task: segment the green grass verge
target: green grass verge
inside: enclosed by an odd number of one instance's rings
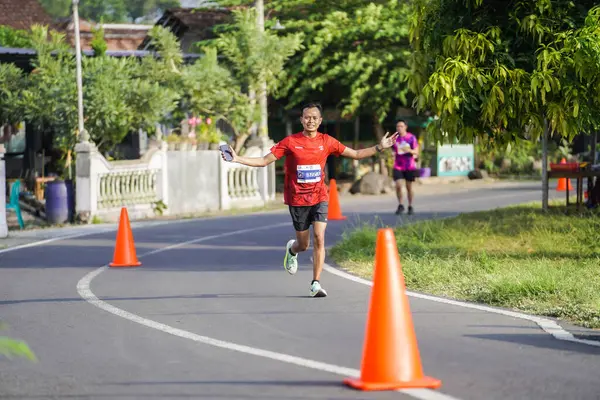
[[[410,290],[519,310],[529,313],[559,318],[584,327],[600,328],[600,213],[587,211],[576,214],[565,215],[563,207],[552,207],[548,213],[542,213],[540,203],[535,203],[488,211],[463,214],[449,219],[424,221],[396,228],[395,233],[407,287]],[[342,240],[331,249],[330,256],[342,268],[368,279],[372,278],[377,226],[363,225],[345,234]]]

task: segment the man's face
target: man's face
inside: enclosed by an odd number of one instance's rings
[[[311,133],[316,132],[322,122],[322,118],[319,109],[315,107],[309,108],[304,110],[301,118],[301,122],[305,131]]]
[[[403,122],[398,122],[396,126],[396,129],[399,134],[403,136],[404,135],[406,134],[407,125]]]

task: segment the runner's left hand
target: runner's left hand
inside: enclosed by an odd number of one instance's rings
[[[382,149],[386,149],[392,147],[396,141],[397,138],[399,134],[396,132],[390,136],[388,138],[389,132],[386,132],[386,135],[381,139],[380,144],[382,148]]]

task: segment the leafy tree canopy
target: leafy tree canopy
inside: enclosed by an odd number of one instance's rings
[[[277,19],[285,26],[283,33],[301,33],[303,37],[302,48],[286,63],[284,83],[277,97],[287,99],[287,107],[291,108],[317,95],[326,94],[335,100],[344,115],[349,117],[361,113],[370,113],[375,118],[378,135],[383,133],[380,123],[388,114],[395,100],[406,104],[407,97],[408,58],[410,54],[408,23],[411,5],[395,0],[379,0],[366,2],[362,0],[320,1],[308,0],[265,0],[266,15],[269,19],[265,23],[267,31]],[[253,6],[254,2],[241,0],[220,0],[220,4],[228,6],[235,5]]]
[[[31,42],[27,31],[13,28],[5,25],[0,25],[0,47],[26,48],[30,46]]]
[[[415,50],[411,61],[412,73],[409,81],[411,90],[417,94],[416,103],[419,110],[430,110],[440,118],[431,125],[439,137],[469,141],[478,136],[492,136],[495,142],[510,143],[520,138],[537,139],[543,131],[546,121],[550,132],[569,138],[581,132],[591,132],[600,125],[600,115],[597,111],[600,104],[600,10],[595,1],[534,0],[415,0],[414,13],[411,22],[411,42]]]

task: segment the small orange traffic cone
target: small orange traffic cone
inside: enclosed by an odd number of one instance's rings
[[[122,207],[120,217],[119,227],[117,232],[115,249],[114,251],[113,262],[108,265],[111,267],[132,267],[141,265],[137,258],[136,253],[132,231],[130,225],[127,209],[126,207]]]
[[[566,191],[568,185],[568,190],[572,192],[573,188],[570,179],[564,178],[559,178],[557,186],[556,191]],[[560,164],[566,164],[566,159],[562,157]]]
[[[377,237],[374,276],[367,323],[360,378],[344,378],[344,383],[356,389],[369,391],[376,390],[393,390],[409,388],[439,388],[443,382],[432,377],[424,376],[408,300],[395,237],[392,228],[383,228],[378,231]]]
[[[346,220],[347,218],[346,216],[342,215],[342,213],[339,201],[339,197],[337,189],[336,180],[332,178],[330,181],[330,185],[329,192],[330,195],[328,211],[328,220]]]

